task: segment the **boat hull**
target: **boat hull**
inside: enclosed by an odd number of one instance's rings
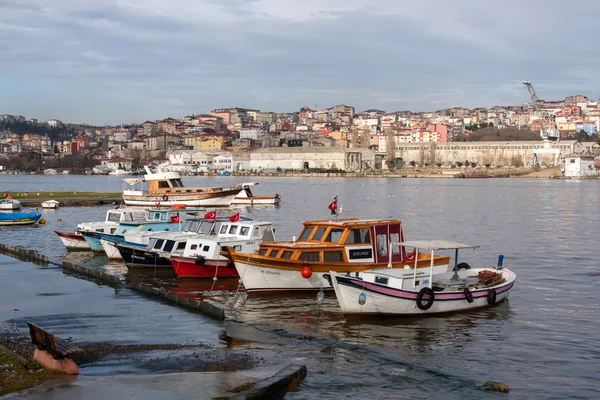
[[[122,257],[118,249],[113,242],[104,239],[100,239],[100,242],[104,251],[109,259],[116,259],[114,260],[122,259]]]
[[[204,264],[200,265],[195,265],[195,259],[184,257],[171,257],[170,261],[173,268],[179,278],[211,278],[215,277],[220,278],[233,277],[237,277],[238,273],[235,267],[226,259],[224,257],[217,260],[213,259],[206,259]]]
[[[147,251],[143,248],[135,249],[130,246],[125,246],[117,245],[117,248],[128,269],[151,269],[162,268],[173,269],[171,262],[167,258],[160,256],[156,253]]]
[[[276,205],[280,203],[280,197],[276,196],[256,196],[252,197],[235,197],[231,204],[250,205]]]
[[[58,208],[59,202],[55,201],[45,201],[41,203],[42,208],[47,209],[54,209]]]
[[[0,219],[0,226],[4,226],[25,225],[31,225],[37,223],[41,217],[41,214],[38,214],[38,215],[34,217],[24,216],[21,217],[17,216],[11,219],[7,219],[7,218]]]
[[[336,296],[342,312],[346,316],[395,316],[445,313],[462,311],[489,306],[488,295],[491,290],[496,290],[495,304],[500,302],[509,296],[509,290],[513,287],[516,277],[511,271],[505,269],[504,272],[511,277],[504,283],[492,287],[470,290],[474,300],[470,303],[462,290],[454,291],[435,292],[433,303],[430,308],[423,310],[417,306],[417,298],[420,291],[398,289],[379,284],[364,281],[352,277],[333,274],[327,274],[332,281]],[[363,292],[367,299],[363,305],[359,304],[358,299]]]
[[[0,210],[17,210],[21,208],[21,203],[17,200],[0,200]]]
[[[135,195],[123,194],[123,200],[126,205],[137,206],[156,206],[159,202],[161,206],[171,206],[175,204],[196,207],[228,207],[240,191],[238,188],[234,190],[229,190],[212,193],[194,194],[189,194],[183,193],[181,194],[173,193],[161,195]]]
[[[67,250],[71,251],[76,250],[90,250],[90,248],[84,237],[80,234],[73,233],[54,230],[55,234],[56,233],[63,244]]]

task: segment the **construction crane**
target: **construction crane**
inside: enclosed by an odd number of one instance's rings
[[[527,88],[532,102],[533,108],[540,119],[540,126],[541,124],[540,135],[544,142],[549,141],[559,141],[559,132],[555,127],[550,117],[547,112],[543,111],[540,106],[541,101],[539,99],[530,81],[524,81],[523,83]]]

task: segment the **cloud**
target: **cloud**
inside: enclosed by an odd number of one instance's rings
[[[121,0],[117,1],[65,0],[0,0],[0,81],[6,82],[0,102],[0,113],[17,113],[44,119],[53,117],[67,120],[98,123],[153,119],[205,111],[218,107],[243,106],[275,111],[294,111],[305,105],[351,103],[359,109],[371,108],[424,110],[454,106],[480,106],[523,103],[522,79],[532,80],[542,98],[560,98],[577,92],[596,98],[599,87],[597,29],[600,4],[585,0],[570,8],[555,0],[520,2],[509,0],[499,4],[470,0],[421,0],[417,2],[393,0]],[[59,97],[62,110],[54,107]],[[52,116],[46,113],[53,101]]]

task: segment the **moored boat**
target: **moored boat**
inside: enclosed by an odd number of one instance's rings
[[[68,251],[77,250],[90,250],[90,247],[81,233],[90,231],[104,233],[114,233],[121,222],[146,220],[146,211],[141,209],[124,208],[111,209],[107,211],[105,221],[100,221],[86,222],[78,224],[74,232],[68,232],[56,230],[54,231]]]
[[[36,223],[41,219],[41,214],[37,212],[13,212],[9,213],[0,213],[0,226],[21,225],[31,225]]]
[[[58,206],[60,205],[60,202],[52,199],[51,200],[47,200],[41,203],[42,208],[50,209],[54,209],[59,207]]]
[[[234,187],[184,187],[179,173],[163,171],[163,168],[169,163],[165,163],[158,166],[153,170],[149,167],[145,165],[146,174],[143,178],[135,179],[124,179],[123,199],[125,204],[137,206],[171,206],[177,204],[189,206],[212,207],[225,207],[229,206],[242,189],[239,185]]]
[[[188,237],[182,254],[172,253],[169,258],[176,273],[180,278],[234,277],[239,276],[234,263],[224,256],[220,254],[223,248],[230,248],[240,252],[251,252],[258,248],[259,244],[263,241],[275,241],[273,228],[271,222],[261,221],[244,221],[236,220],[222,224],[216,236],[200,236]]]
[[[498,267],[471,269],[467,263],[458,263],[458,250],[477,247],[451,241],[440,240],[398,242],[397,246],[414,247],[417,253],[421,250],[436,251],[455,250],[453,271],[435,272],[433,264],[417,273],[417,269],[403,269],[381,268],[364,271],[357,276],[342,274],[332,271],[324,277],[332,284],[343,314],[348,317],[369,316],[430,314],[468,310],[495,304],[506,298],[516,279],[516,274],[508,269],[502,267],[503,256],[499,256]]]
[[[281,197],[278,193],[273,196],[255,196],[252,192],[250,186],[254,186],[260,184],[257,182],[247,182],[240,185],[243,188],[237,196],[233,200],[232,204],[260,205],[279,205]]]
[[[0,199],[0,210],[17,210],[21,208],[21,203],[17,200],[13,199],[9,193],[6,193],[4,199]]]
[[[265,293],[316,290],[332,287],[322,276],[330,271],[355,273],[375,268],[390,266],[394,268],[420,268],[428,266],[432,261],[436,271],[447,271],[449,264],[449,257],[432,256],[425,254],[407,254],[404,247],[389,248],[389,242],[399,242],[404,240],[401,221],[394,219],[368,219],[349,218],[345,219],[306,221],[297,240],[282,242],[263,242],[254,253],[239,252],[235,248],[227,247],[228,256],[234,263],[248,293]]]

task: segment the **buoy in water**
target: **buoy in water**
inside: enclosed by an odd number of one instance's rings
[[[364,305],[366,302],[366,295],[364,292],[359,295],[358,300],[359,305]]]
[[[312,271],[310,267],[308,266],[304,266],[301,271],[301,274],[303,278],[307,279],[311,277],[312,275]]]
[[[39,224],[44,224],[46,223],[46,219],[42,218],[39,220]]]

